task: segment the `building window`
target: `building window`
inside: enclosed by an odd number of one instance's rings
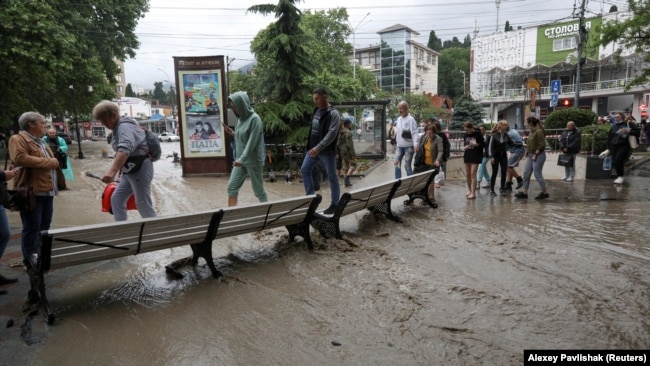
[[[553,50],[554,52],[559,51],[572,50],[576,49],[576,38],[574,37],[566,37],[568,38],[557,39],[553,41]]]
[[[432,54],[429,52],[427,52],[427,63],[432,64]]]

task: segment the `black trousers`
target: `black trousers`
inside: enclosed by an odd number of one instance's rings
[[[493,163],[491,163],[492,169],[491,184],[490,182],[491,187],[491,191],[494,191],[497,175],[500,166],[501,169],[500,180],[501,185],[500,188],[505,188],[507,165],[508,160],[506,151],[498,151],[492,156],[493,160]]]
[[[610,151],[613,161],[613,166],[616,172],[617,176],[622,177],[624,176],[624,167],[625,163],[628,159],[631,154],[631,147],[626,143],[617,145],[613,145]]]

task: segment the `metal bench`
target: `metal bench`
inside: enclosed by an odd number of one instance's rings
[[[430,200],[426,192],[439,170],[435,169],[384,183],[343,193],[334,214],[330,217],[316,212],[310,223],[323,237],[342,239],[339,225],[341,217],[356,212],[366,209],[376,214],[382,214],[396,222],[404,222],[400,218],[393,214],[391,207],[391,202],[393,198],[406,195],[410,198],[404,203],[411,204],[417,197],[426,202],[430,207],[437,208],[437,204]]]
[[[215,267],[212,256],[212,248],[213,240],[277,227],[286,226],[292,241],[299,235],[304,239],[310,250],[313,249],[309,231],[309,224],[321,199],[321,195],[312,195],[245,206],[239,206],[197,213],[173,215],[136,220],[49,230],[41,232],[41,242],[38,255],[31,258],[27,266],[31,285],[29,300],[33,305],[38,302],[45,310],[48,323],[53,325],[54,317],[46,297],[44,275],[49,270],[165,249],[190,244],[193,253],[191,257],[174,262],[166,267],[167,271],[176,276],[182,276],[178,270],[182,265],[196,265],[199,258],[204,258],[215,278],[221,277],[222,273]]]

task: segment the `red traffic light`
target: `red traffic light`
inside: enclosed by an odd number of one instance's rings
[[[573,100],[571,99],[564,99],[560,101],[559,106],[560,106],[564,108],[568,108],[573,106]]]

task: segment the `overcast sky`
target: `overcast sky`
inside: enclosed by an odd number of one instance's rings
[[[275,20],[274,16],[264,16],[250,13],[246,15],[246,9],[252,5],[269,3],[278,4],[276,0],[150,0],[150,11],[139,22],[136,32],[141,44],[134,59],[127,60],[125,66],[126,82],[151,90],[154,82],[173,79],[173,56],[197,56],[222,55],[234,59],[230,69],[237,69],[253,61],[249,43],[259,31]],[[574,2],[578,8],[582,0],[402,0],[398,1],[392,0],[306,0],[296,2],[301,10],[319,11],[339,7],[347,7],[351,26],[355,29],[354,41],[357,47],[365,47],[379,43],[379,35],[375,32],[398,23],[405,25],[421,33],[417,41],[427,45],[430,30],[434,30],[443,41],[458,37],[461,41],[477,27],[481,36],[503,30],[506,20],[515,28],[569,20],[574,12]],[[626,0],[592,1],[587,1],[587,17],[591,17],[616,5],[621,10],[627,9]],[[500,3],[498,12],[496,2]]]

